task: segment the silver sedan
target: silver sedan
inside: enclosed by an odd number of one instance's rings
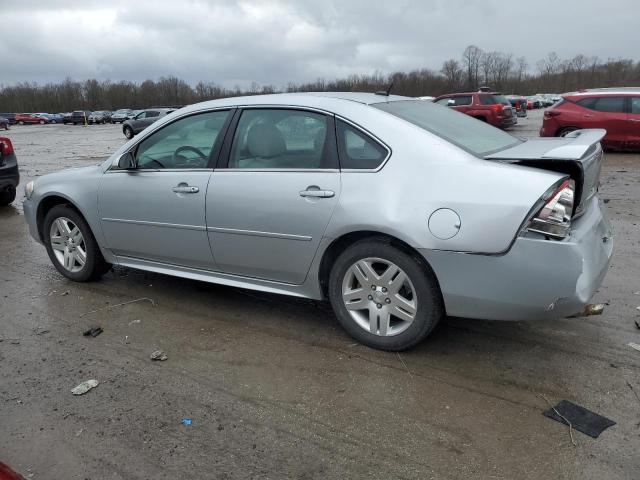
[[[431,103],[404,97],[362,93],[313,93],[257,96],[210,101],[177,110],[150,126],[100,165],[48,174],[26,185],[24,211],[32,236],[44,245],[56,269],[70,280],[87,281],[99,277],[115,265],[269,292],[330,301],[341,325],[355,338],[372,347],[395,351],[411,347],[427,336],[444,315],[488,319],[521,320],[564,317],[581,311],[601,284],[612,255],[611,231],[597,193],[602,153],[600,143],[604,130],[579,130],[563,138],[523,141],[468,116]]]

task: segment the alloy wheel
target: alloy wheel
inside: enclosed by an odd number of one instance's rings
[[[65,217],[59,217],[51,224],[50,233],[50,244],[57,261],[67,270],[73,273],[81,271],[83,269],[87,259],[87,253],[85,240],[78,226],[72,221]]]
[[[380,336],[391,336],[399,334],[408,329],[415,319],[417,311],[417,300],[416,290],[408,275],[394,263],[380,258],[364,258],[353,264],[344,275],[342,286],[342,297],[345,307],[356,324],[369,333]]]

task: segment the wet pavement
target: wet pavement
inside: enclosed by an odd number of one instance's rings
[[[640,353],[626,344],[640,341],[640,310],[640,155],[607,153],[601,187],[616,232],[613,264],[594,301],[607,303],[603,316],[524,323],[446,319],[422,345],[399,355],[372,350],[356,343],[342,331],[327,304],[236,289],[116,267],[99,282],[79,284],[64,280],[51,265],[43,247],[29,237],[18,202],[0,212],[0,460],[32,479],[170,479],[235,478],[364,479],[526,478],[640,479]],[[36,176],[67,167],[94,164],[124,142],[120,126],[57,126],[15,127],[9,131],[21,166],[22,184]],[[544,397],[554,404],[565,398],[618,422],[596,439],[574,432],[577,447],[572,445],[566,427],[541,415],[548,407]],[[538,110],[512,130],[517,135],[536,136],[542,115]],[[100,385],[80,397],[72,395],[71,389],[87,379],[97,379]],[[95,338],[82,336],[82,332],[99,324],[105,332]],[[149,355],[163,349],[168,360],[154,363]]]

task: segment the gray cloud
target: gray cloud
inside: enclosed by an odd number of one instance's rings
[[[580,0],[521,2],[510,0],[484,0],[480,2],[460,0],[404,0],[388,1],[368,0],[276,1],[240,0],[236,1],[62,0],[19,2],[0,0],[2,26],[0,83],[9,84],[21,81],[58,81],[66,77],[138,81],[172,74],[191,82],[214,81],[225,86],[247,86],[254,82],[279,86],[322,78],[330,79],[356,73],[387,72],[420,68],[439,69],[444,59],[459,58],[466,45],[475,44],[486,50],[496,50],[526,56],[533,69],[538,60],[554,49],[562,58],[582,53],[602,58],[637,57],[640,34],[637,24],[640,8],[636,0],[610,0],[605,11],[601,0]]]

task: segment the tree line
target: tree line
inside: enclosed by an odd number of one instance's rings
[[[507,94],[561,93],[584,88],[631,86],[640,86],[640,62],[629,59],[612,59],[602,60],[594,56],[577,55],[572,58],[562,59],[555,52],[551,52],[532,67],[525,57],[516,57],[512,54],[495,51],[485,51],[474,45],[469,45],[460,57],[446,60],[438,71],[426,68],[404,72],[360,74],[329,81],[322,79],[306,83],[291,83],[279,88],[272,85],[253,84],[248,88],[227,88],[213,82],[199,82],[193,86],[174,76],[140,82],[87,79],[81,82],[68,78],[61,82],[42,84],[26,82],[0,87],[0,112],[65,112],[75,110],[113,110],[121,108],[147,108],[153,106],[180,106],[207,100],[234,96],[286,92],[325,91],[372,91],[385,90],[393,83],[392,93],[410,96],[438,95],[455,91],[476,90],[482,85]]]

